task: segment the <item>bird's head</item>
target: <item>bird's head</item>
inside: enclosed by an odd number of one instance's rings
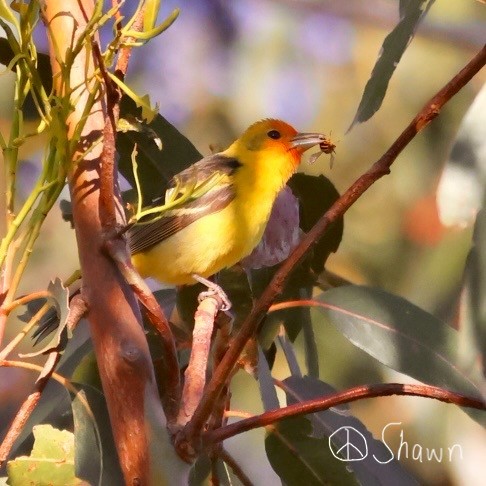
[[[300,163],[301,155],[308,149],[325,141],[325,135],[317,133],[300,133],[290,125],[282,120],[272,119],[265,119],[255,123],[248,128],[239,139],[239,143],[248,151],[271,151],[274,155],[286,154],[290,156],[296,166]]]

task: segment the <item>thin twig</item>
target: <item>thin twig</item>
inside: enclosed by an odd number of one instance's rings
[[[23,429],[27,421],[36,407],[41,397],[43,391],[47,383],[54,372],[55,367],[60,359],[60,352],[52,352],[41,371],[35,385],[36,390],[26,398],[18,411],[0,447],[0,468],[7,459],[13,446]]]
[[[133,39],[132,37],[128,37],[124,39],[125,44],[120,49],[115,69],[115,74],[123,81],[125,77],[128,67],[128,63],[131,55],[132,49],[129,44]],[[143,27],[143,23],[145,11],[145,4],[140,9],[135,20],[132,25],[131,30],[138,31],[142,31]]]
[[[486,403],[479,399],[469,397],[437,387],[426,385],[388,383],[382,384],[357,386],[341,392],[336,393],[320,398],[305,401],[270,411],[251,417],[204,434],[204,441],[208,443],[220,442],[243,432],[256,428],[268,426],[284,419],[321,411],[347,403],[363,399],[396,395],[414,396],[435,399],[447,403],[453,403],[459,406],[473,408],[486,411]]]
[[[459,90],[463,88],[486,63],[486,45],[461,71],[457,74],[426,104],[385,153],[370,169],[355,181],[351,186],[332,206],[303,238],[300,243],[275,274],[272,280],[263,293],[242,325],[239,332],[231,344],[225,356],[215,371],[198,408],[185,429],[185,434],[188,440],[197,439],[207,419],[211,413],[213,404],[222,390],[238,359],[247,342],[257,331],[270,306],[278,295],[282,292],[291,272],[313,246],[323,235],[330,225],[341,217],[373,183],[390,172],[390,167],[401,152],[416,135],[422,130],[438,115],[440,110]]]
[[[17,335],[4,347],[0,353],[0,361],[5,360],[8,356],[15,348],[25,337],[31,330],[42,318],[51,307],[50,303],[46,302],[36,313]]]
[[[6,435],[0,447],[0,467],[2,467],[8,457],[16,439],[17,439],[31,414],[37,405],[41,397],[42,391],[38,389],[29,395],[24,401],[8,430]]]
[[[18,299],[14,300],[8,305],[0,309],[0,313],[4,313],[8,315],[14,309],[19,306],[24,305],[34,300],[43,299],[48,299],[52,297],[51,293],[46,290],[41,291],[33,292],[24,296],[18,298]]]

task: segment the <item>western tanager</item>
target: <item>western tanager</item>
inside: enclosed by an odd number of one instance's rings
[[[143,277],[153,277],[161,282],[175,285],[192,284],[201,277],[208,277],[225,268],[233,265],[252,252],[261,239],[277,195],[300,164],[302,155],[307,149],[325,142],[325,135],[317,133],[299,133],[290,125],[280,120],[266,119],[253,124],[233,143],[225,151],[206,157],[174,177],[172,187],[179,187],[199,181],[204,181],[217,172],[222,175],[217,184],[200,197],[172,210],[163,213],[161,217],[153,222],[133,226],[128,234],[133,264]]]
[[[174,196],[173,192],[202,184],[215,175],[220,175],[215,184],[199,198],[192,198],[170,210],[165,211],[153,221],[132,226],[128,233],[133,265],[143,277],[152,277],[163,283],[175,285],[192,284],[200,281],[219,294],[228,309],[231,305],[219,287],[206,279],[224,268],[232,266],[251,253],[261,239],[277,195],[300,164],[302,154],[311,147],[320,144],[325,152],[327,140],[325,135],[317,133],[299,133],[290,125],[280,120],[266,119],[253,124],[233,143],[225,151],[206,157],[175,176],[165,198]],[[53,319],[47,318],[34,335],[40,340],[57,325]]]

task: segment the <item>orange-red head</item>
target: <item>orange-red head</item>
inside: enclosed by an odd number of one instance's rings
[[[237,159],[240,164],[237,174],[240,187],[246,186],[247,193],[254,191],[261,194],[265,192],[272,194],[272,198],[276,197],[277,192],[284,186],[290,177],[296,170],[301,161],[302,154],[308,149],[323,142],[325,138],[324,134],[314,133],[299,133],[290,125],[284,121],[273,119],[265,119],[252,124],[222,155]]]
[[[238,144],[238,150],[252,152],[264,152],[267,154],[273,154],[273,157],[277,157],[287,154],[295,167],[300,163],[301,155],[308,149],[323,142],[325,138],[324,134],[314,133],[298,133],[296,129],[284,121],[275,119],[264,119],[253,124],[243,133],[236,143]]]

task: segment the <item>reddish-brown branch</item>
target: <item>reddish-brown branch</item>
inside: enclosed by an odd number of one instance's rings
[[[121,220],[126,223],[121,205],[121,198],[116,182],[117,169],[115,157],[116,149],[116,127],[119,119],[120,111],[121,90],[111,82],[104,65],[99,47],[96,43],[93,47],[93,52],[96,58],[103,78],[106,91],[106,109],[103,133],[103,146],[101,155],[99,212],[101,224],[106,240],[104,248],[117,265],[120,271],[147,311],[148,318],[160,335],[164,349],[164,359],[166,374],[166,388],[164,396],[164,409],[170,424],[175,420],[180,394],[179,369],[175,344],[169,325],[160,307],[150,291],[131,264],[129,253],[123,234],[117,229],[117,222]],[[120,49],[116,69],[117,76],[121,79],[125,77],[132,48],[126,46]],[[139,11],[132,27],[134,31],[143,29],[144,6]],[[119,228],[127,228],[126,224],[118,225]],[[134,39],[125,39],[126,43]],[[115,205],[116,200],[119,204]]]
[[[176,422],[181,394],[180,385],[180,377],[179,366],[175,342],[173,335],[168,322],[161,308],[146,283],[140,276],[133,266],[127,253],[125,243],[119,238],[105,241],[105,249],[113,260],[117,265],[120,272],[133,291],[136,293],[137,297],[144,307],[148,319],[161,338],[161,342],[164,350],[164,358],[163,362],[164,370],[164,384],[163,405],[170,428]]]
[[[205,442],[211,443],[220,442],[243,432],[256,428],[268,426],[286,418],[294,417],[322,411],[340,405],[362,399],[395,395],[415,396],[435,399],[447,403],[452,403],[460,406],[473,408],[486,411],[486,403],[478,399],[472,398],[440,388],[428,385],[417,385],[393,383],[359,386],[324,397],[302,402],[254,416],[226,426],[216,430],[207,432],[204,436]]]
[[[257,331],[270,306],[278,295],[282,292],[291,272],[315,243],[321,238],[330,225],[341,217],[372,184],[389,172],[392,164],[400,153],[414,137],[438,115],[440,110],[459,90],[463,88],[486,63],[486,46],[427,103],[385,153],[369,170],[356,180],[351,186],[333,205],[321,218],[304,238],[286,261],[282,264],[242,325],[239,332],[231,344],[228,350],[209,383],[199,406],[184,432],[188,439],[197,438],[210,414],[214,403],[224,386],[247,342]]]
[[[203,393],[206,381],[207,368],[215,318],[222,303],[213,297],[208,297],[201,301],[195,314],[194,321],[194,326],[190,359],[184,375],[185,377],[180,408],[176,426],[183,427],[189,421],[198,405]]]
[[[117,190],[116,181],[117,172],[115,155],[116,153],[116,128],[119,117],[119,103],[121,96],[119,90],[115,88],[106,71],[98,43],[93,43],[93,52],[96,59],[103,78],[104,84],[106,103],[106,107],[104,115],[103,142],[102,150],[100,158],[100,185],[99,208],[100,219],[106,238],[112,238],[116,232],[117,222],[120,218],[123,220],[124,216],[120,214],[117,219],[116,209],[121,207],[120,203],[121,197]],[[128,253],[128,249],[124,250]]]
[[[41,397],[42,393],[60,358],[60,353],[55,351],[50,353],[48,358],[35,384],[36,390],[29,395],[25,400],[18,411],[0,447],[0,469],[8,457],[16,440],[22,431],[27,421],[36,407]]]
[[[101,146],[96,146],[81,160],[71,164],[68,177],[73,207],[73,216],[83,278],[82,294],[88,306],[88,318],[99,370],[121,467],[127,484],[149,484],[154,471],[162,471],[163,458],[153,456],[153,452],[160,449],[165,424],[148,347],[141,323],[139,307],[133,293],[110,258],[103,251],[106,238],[105,226],[106,216],[101,222],[100,177],[105,178],[103,184],[104,198],[114,194],[113,174],[107,174],[115,169],[112,161],[113,137],[105,132],[111,145],[102,157]],[[70,91],[61,90],[62,71],[59,64],[67,61],[64,57],[85,27],[93,11],[93,0],[53,0],[46,3],[46,7],[42,12],[49,27],[51,60],[57,94],[61,97]],[[71,86],[79,86],[71,97],[77,101],[67,122],[68,137],[71,138],[82,118],[89,93],[94,87],[94,75],[96,60],[93,56],[93,49],[82,50],[74,60],[70,74]],[[106,126],[107,106],[105,97],[101,93],[87,118],[75,153],[71,155],[73,161],[77,161],[89,145],[99,138]],[[115,198],[116,217],[122,219],[121,201]],[[56,59],[54,44],[60,47],[61,59]],[[157,428],[161,434],[151,434],[150,441],[147,434]],[[113,119],[108,122],[110,132],[113,127]],[[103,169],[101,162],[103,156],[105,164]],[[113,216],[109,208],[108,219]]]
[[[28,419],[39,402],[43,390],[38,389],[28,396],[18,411],[0,447],[0,467],[2,467],[9,455],[15,441],[18,437],[23,429]]]
[[[131,55],[132,49],[129,45],[125,45],[121,47],[118,57],[115,69],[115,74],[122,80],[124,79],[128,68],[128,63]],[[135,31],[141,31],[143,27],[143,23],[145,11],[145,5],[138,11],[137,17],[132,25],[131,29]],[[124,42],[127,44],[135,39],[129,38],[124,38]]]

